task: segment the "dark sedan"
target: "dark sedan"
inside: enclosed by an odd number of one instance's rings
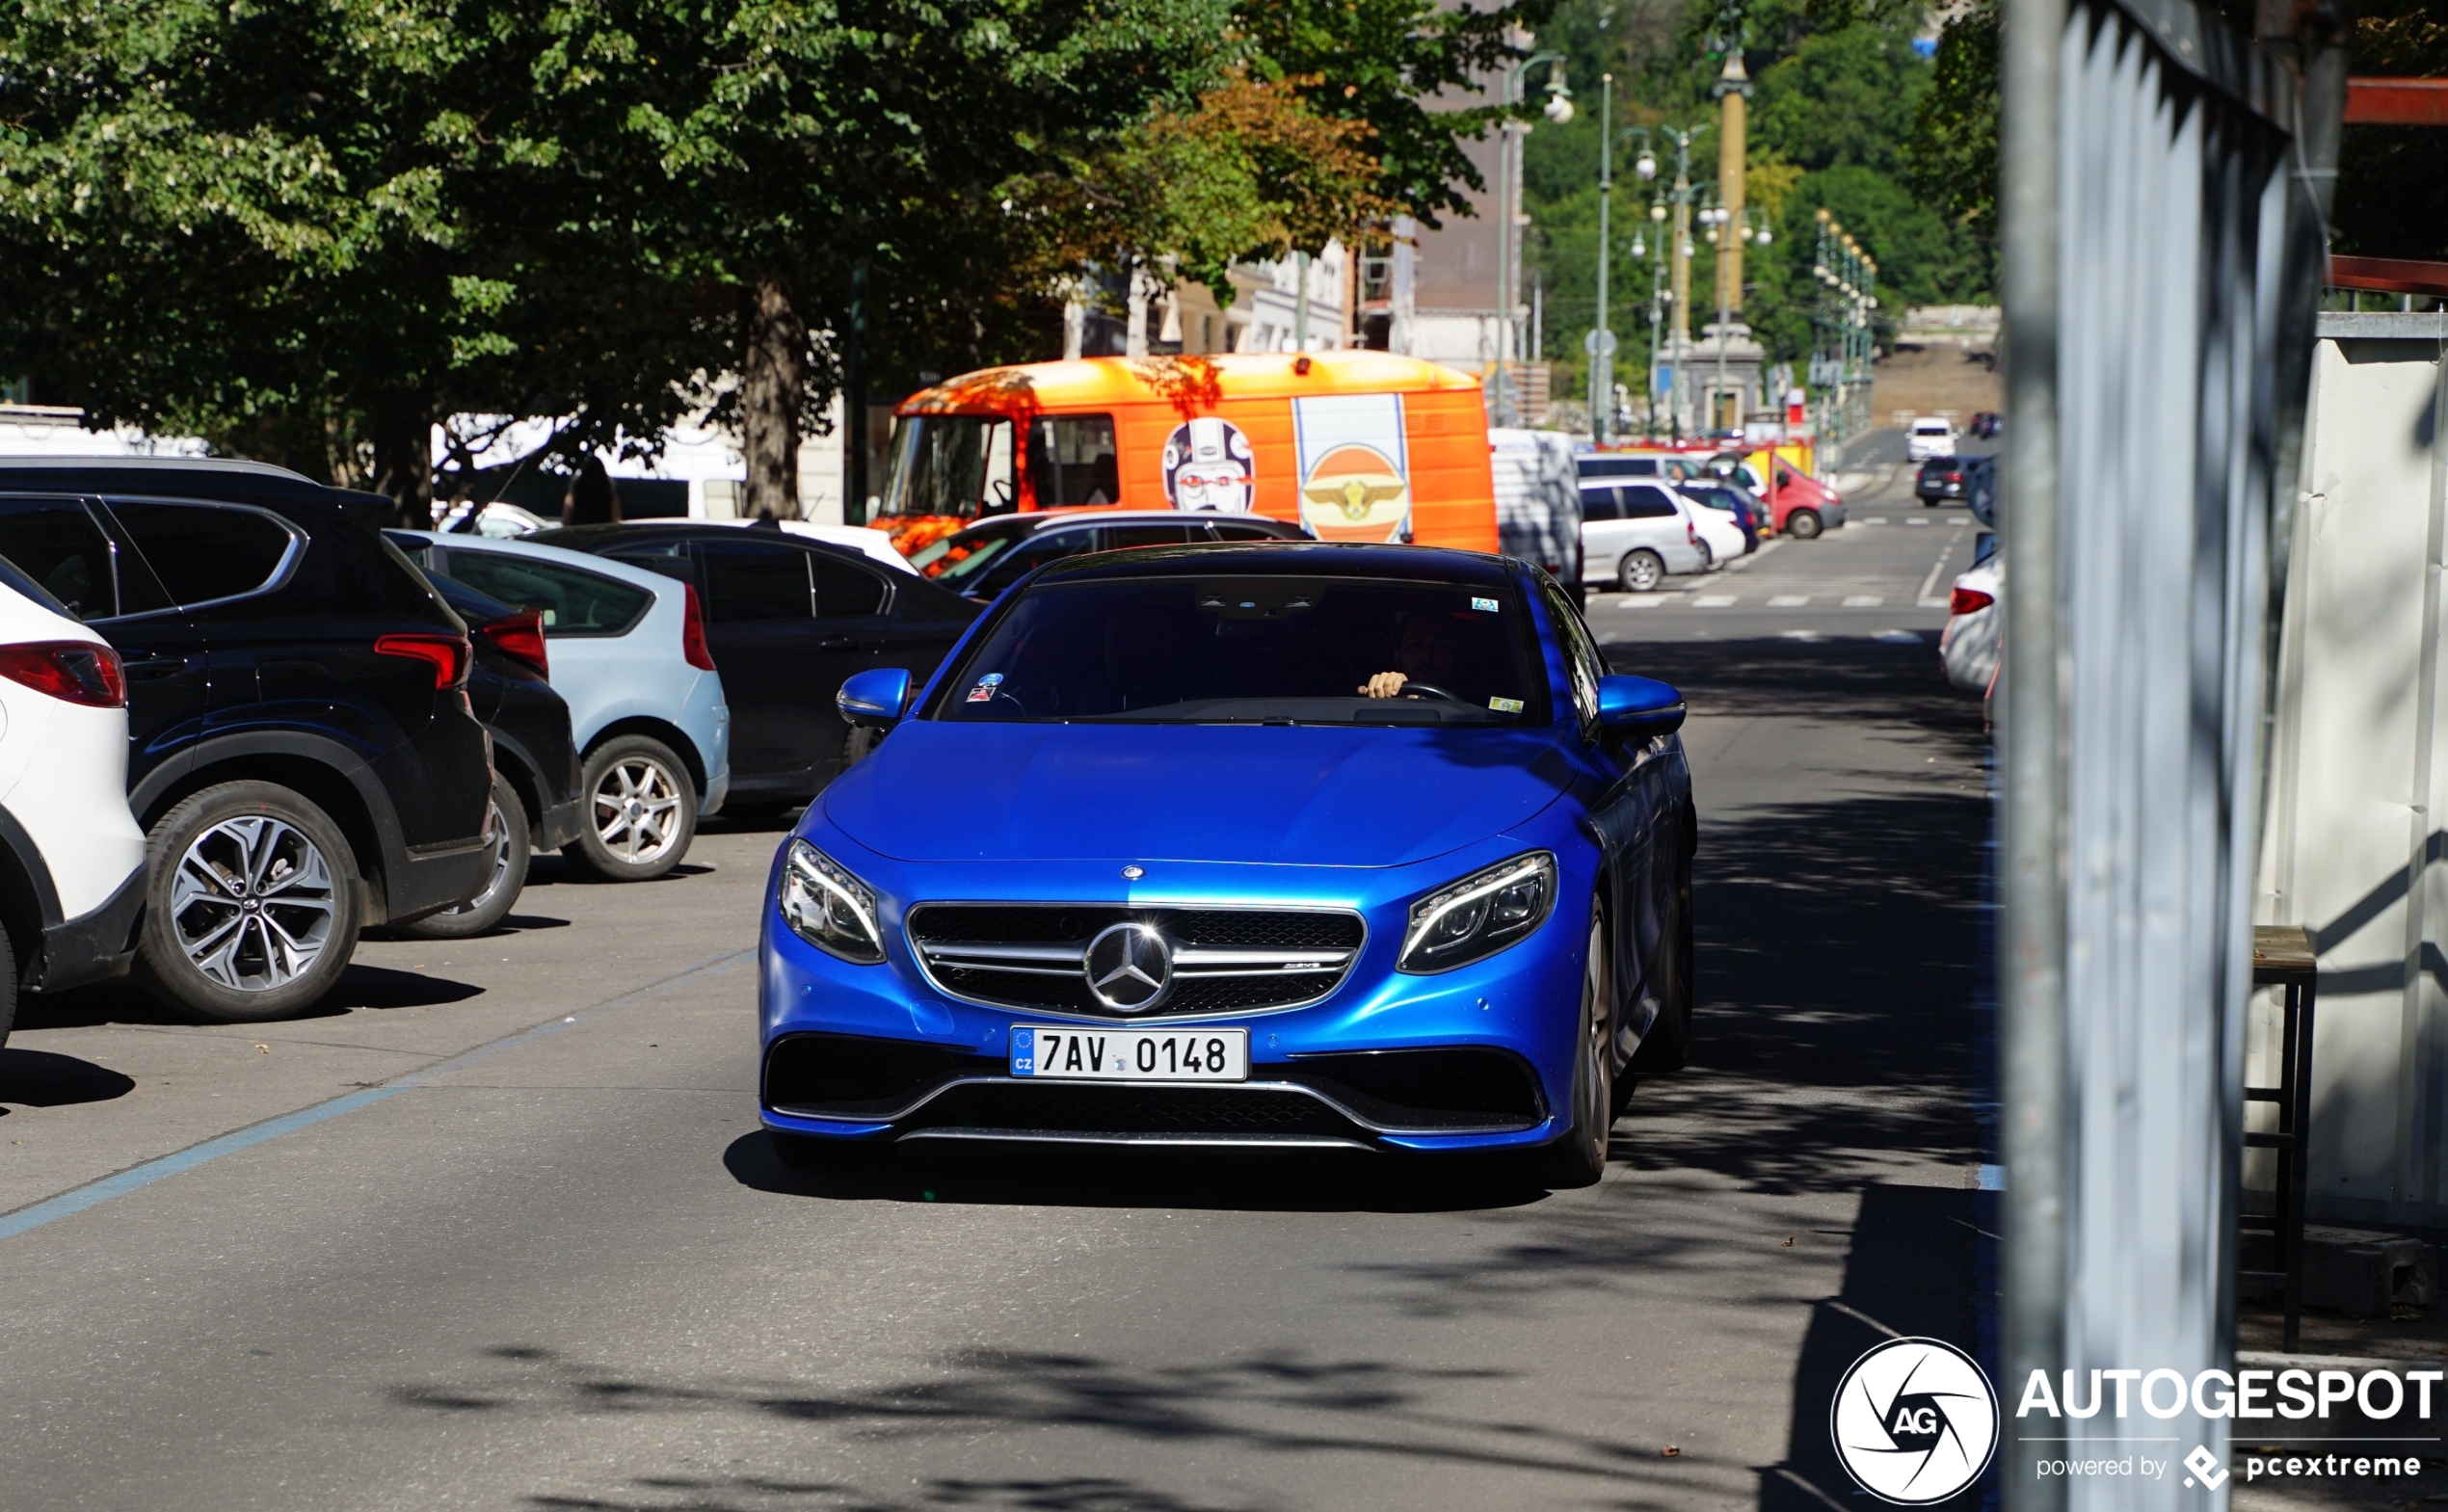
[[[466,688],[471,708],[491,735],[494,790],[485,828],[493,862],[483,890],[470,900],[405,926],[408,933],[428,938],[465,938],[489,932],[508,914],[523,886],[533,850],[557,850],[576,837],[581,817],[578,756],[572,741],[570,707],[549,682],[548,653],[541,613],[501,601],[446,577],[428,575],[435,589],[468,626],[474,657]]]
[[[1034,568],[1064,557],[1099,551],[1160,545],[1277,539],[1305,540],[1308,534],[1297,524],[1254,515],[1097,509],[1091,510],[1020,513],[980,521],[918,550],[911,565],[939,585],[981,602],[992,600]]]
[[[642,567],[691,585],[703,602],[707,645],[721,675],[732,720],[730,812],[776,810],[806,801],[865,752],[869,732],[851,730],[835,706],[834,694],[847,677],[869,669],[902,668],[923,681],[981,610],[979,605],[914,574],[895,571],[852,549],[769,528],[693,522],[581,526],[541,533],[530,540]]]
[[[1922,464],[1916,480],[1915,492],[1926,506],[1944,499],[1962,499],[1966,493],[1966,469],[1962,459],[1950,456],[1929,459]]]

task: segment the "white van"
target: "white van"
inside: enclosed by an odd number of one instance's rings
[[[1567,588],[1578,589],[1582,581],[1582,505],[1570,438],[1559,433],[1500,428],[1488,431],[1501,552],[1541,567]]]
[[[1907,462],[1918,463],[1940,457],[1951,457],[1956,454],[1958,435],[1952,421],[1944,417],[1929,416],[1913,420],[1907,433]]]

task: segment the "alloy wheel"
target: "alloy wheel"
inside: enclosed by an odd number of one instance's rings
[[[633,864],[654,862],[674,847],[679,838],[681,796],[678,785],[659,764],[643,756],[628,756],[608,766],[593,796],[594,820],[600,842],[616,860]]]
[[[337,887],[326,857],[302,831],[274,817],[246,816],[216,823],[197,837],[182,855],[173,881],[171,918],[181,953],[208,981],[237,992],[264,992],[282,987],[310,971],[332,940]]]

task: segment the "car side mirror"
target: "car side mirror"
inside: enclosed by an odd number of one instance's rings
[[[1684,725],[1687,711],[1681,693],[1673,687],[1656,679],[1628,675],[1603,676],[1599,682],[1599,724],[1610,734],[1644,739],[1674,732]]]
[[[862,672],[845,680],[836,695],[837,707],[844,719],[853,726],[876,729],[887,729],[900,719],[911,702],[913,690],[911,674],[905,669],[890,668]]]

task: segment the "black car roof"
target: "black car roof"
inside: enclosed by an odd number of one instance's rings
[[[1511,582],[1503,557],[1429,546],[1286,540],[1150,546],[1063,558],[1039,570],[1038,584],[1158,576],[1198,576],[1220,572],[1253,576],[1325,576],[1418,581],[1424,579],[1502,589]]]
[[[137,457],[116,458],[59,458],[0,457],[0,492],[143,495],[257,504],[272,507],[323,505],[334,507],[368,523],[383,523],[393,505],[383,495],[329,488],[292,470],[261,463],[228,459]]]
[[[588,552],[603,541],[652,534],[678,535],[694,539],[751,539],[782,542],[863,560],[866,554],[850,545],[781,530],[778,526],[747,525],[697,519],[652,519],[555,527],[521,538],[535,543]]]

